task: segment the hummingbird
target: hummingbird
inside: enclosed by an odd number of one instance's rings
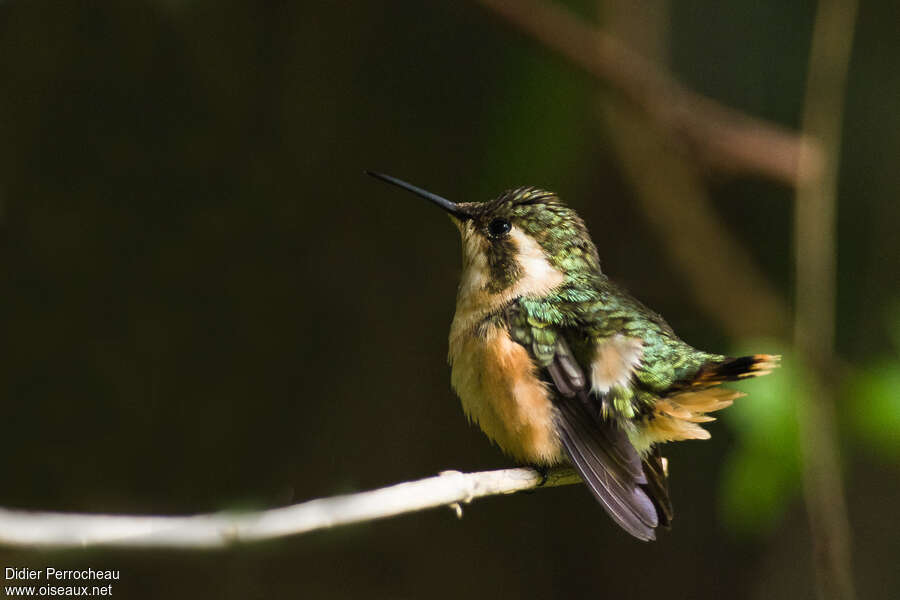
[[[520,463],[534,466],[545,473],[549,467],[569,461],[613,521],[640,541],[655,540],[657,527],[669,528],[674,516],[668,486],[668,463],[659,450],[664,442],[710,438],[710,433],[699,424],[715,420],[708,414],[731,405],[743,393],[720,387],[723,382],[765,375],[778,365],[779,356],[764,354],[735,357],[701,351],[682,341],[664,319],[610,280],[601,270],[598,252],[581,218],[554,193],[533,187],[511,189],[488,201],[456,203],[391,176],[367,171],[369,175],[429,200],[447,212],[461,235],[463,265],[449,337],[450,380],[465,412],[500,449]]]

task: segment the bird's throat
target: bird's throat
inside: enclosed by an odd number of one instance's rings
[[[541,298],[566,281],[564,273],[552,264],[537,241],[516,227],[510,231],[506,248],[508,255],[504,257],[491,256],[497,252],[496,244],[482,236],[469,223],[461,223],[460,227],[463,251],[463,270],[457,296],[456,310],[450,338],[471,333],[477,325],[515,299],[521,297]]]

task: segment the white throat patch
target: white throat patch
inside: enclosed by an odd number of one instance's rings
[[[522,296],[540,297],[546,294],[564,282],[565,275],[550,263],[536,240],[514,225],[508,235],[516,246],[515,257],[521,269],[521,277],[507,289],[494,293],[487,291],[490,275],[487,259],[487,248],[490,242],[474,229],[470,221],[457,224],[462,235],[463,270],[457,298],[456,313],[451,331],[451,339],[481,321],[486,315],[515,298]]]

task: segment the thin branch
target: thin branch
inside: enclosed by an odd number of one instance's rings
[[[794,333],[796,346],[810,367],[809,395],[797,404],[802,448],[804,494],[812,536],[818,592],[821,598],[849,600],[855,597],[850,555],[850,528],[846,510],[838,446],[833,393],[834,386],[828,375],[833,362],[836,280],[836,226],[837,186],[846,82],[858,9],[856,0],[820,0],[814,24],[802,121],[803,131],[822,140],[824,170],[815,165],[807,167],[807,159],[801,156],[801,170],[809,169],[814,176],[806,177],[796,191],[795,211],[796,311]]]
[[[654,123],[692,151],[699,161],[711,168],[727,172],[758,174],[790,185],[818,175],[821,170],[820,152],[814,138],[800,136],[784,128],[737,111],[687,89],[661,68],[628,48],[615,38],[589,26],[563,8],[551,2],[536,0],[477,0],[482,4],[546,46],[610,86],[649,116]],[[801,153],[805,158],[804,169],[799,169]]]
[[[313,500],[285,507],[254,512],[201,514],[190,516],[135,516],[40,512],[0,509],[0,545],[37,548],[48,547],[62,548],[69,547],[112,546],[126,548],[220,548],[242,543],[268,540],[366,521],[370,521],[442,506],[449,506],[462,516],[461,504],[488,496],[508,494],[531,489],[580,483],[580,477],[570,468],[551,469],[543,485],[540,473],[528,468],[511,469],[472,473],[446,471],[437,476],[365,492]]]

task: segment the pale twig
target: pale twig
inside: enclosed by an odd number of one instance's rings
[[[855,28],[857,0],[820,0],[814,24],[802,121],[803,132],[822,141],[823,157],[801,158],[801,172],[810,171],[796,191],[795,212],[796,309],[794,333],[797,349],[810,367],[809,395],[797,404],[803,465],[804,494],[812,536],[818,593],[821,598],[848,600],[855,596],[851,565],[850,530],[846,511],[834,413],[833,381],[828,377],[834,360],[835,297],[836,291],[836,246],[835,223],[842,120],[846,82]],[[823,158],[824,168],[807,162],[819,163]]]
[[[107,515],[28,511],[0,509],[0,545],[40,548],[111,546],[126,548],[220,548],[242,543],[273,539],[444,506],[448,506],[461,516],[461,505],[486,496],[509,494],[525,490],[573,484],[582,481],[571,468],[557,468],[550,471],[542,485],[540,473],[528,467],[473,473],[446,471],[437,476],[364,492],[313,500],[285,507],[252,512],[212,513],[187,516],[151,516]]]
[[[791,185],[804,178],[817,177],[820,170],[820,151],[814,138],[800,136],[784,128],[737,111],[687,89],[661,68],[633,51],[614,37],[590,27],[556,3],[537,0],[477,0],[481,4],[489,8],[523,31],[608,85],[642,110],[657,125],[694,154],[699,161],[711,168],[728,172],[757,174]],[[806,157],[803,170],[799,168],[801,154]]]

